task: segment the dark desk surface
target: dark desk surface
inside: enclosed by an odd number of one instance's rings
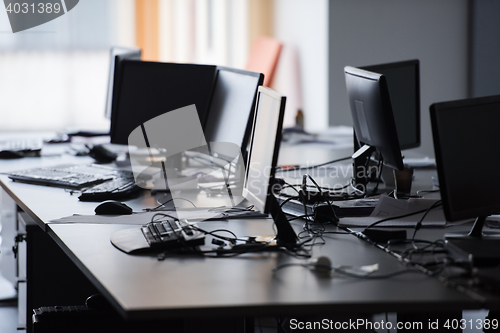
[[[433,311],[471,309],[482,308],[481,302],[462,293],[446,287],[436,279],[417,273],[406,274],[388,279],[376,280],[367,280],[342,277],[325,278],[306,268],[298,266],[285,268],[273,274],[273,268],[284,263],[305,263],[305,259],[298,259],[284,253],[264,254],[231,258],[219,258],[179,257],[158,261],[154,256],[132,256],[117,250],[110,242],[110,236],[114,231],[132,227],[127,225],[70,224],[46,224],[49,220],[77,213],[92,214],[96,204],[80,202],[77,197],[61,189],[15,183],[2,174],[0,178],[1,185],[23,210],[45,229],[90,280],[113,304],[124,317],[135,318],[189,316],[237,316],[320,314],[397,311]],[[351,235],[325,235],[326,244],[314,247],[313,257],[324,255],[329,257],[334,265],[347,265],[358,266],[379,263],[379,275],[406,269],[396,259]],[[228,222],[200,222],[205,229],[226,228],[241,236],[274,234],[272,220],[232,220]],[[48,159],[44,158],[0,162],[0,170],[4,172],[9,170],[61,163],[75,158]],[[147,195],[127,202],[135,209],[155,206],[154,199]],[[444,230],[437,230],[428,236],[440,238]],[[297,231],[301,228],[301,222],[292,222]]]
[[[284,268],[273,273],[273,268],[279,265],[292,262],[305,263],[306,259],[297,259],[285,254],[266,254],[228,258],[176,257],[159,261],[154,257],[133,256],[125,254],[113,247],[109,240],[111,233],[131,226],[115,225],[56,225],[52,224],[49,231],[60,245],[94,283],[114,304],[123,315],[132,318],[158,316],[164,317],[187,316],[228,316],[324,314],[359,312],[410,311],[442,311],[481,308],[481,304],[472,298],[445,286],[436,279],[416,272],[382,280],[367,280],[342,277],[324,277],[306,268],[299,266]],[[385,274],[405,269],[399,262],[387,254],[350,235],[326,235],[327,244],[315,247],[314,256],[327,255],[334,265],[350,265],[357,266],[379,263],[381,269],[375,274]],[[201,222],[203,228],[227,228],[241,235],[272,234],[272,222],[263,220],[233,220],[229,222]]]

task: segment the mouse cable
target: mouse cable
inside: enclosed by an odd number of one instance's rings
[[[162,217],[165,218],[170,218],[174,220],[174,221],[178,221],[179,219],[176,217],[172,215],[164,213],[156,213],[151,217],[151,221],[149,222],[160,222]],[[155,219],[158,218],[160,219]]]
[[[143,211],[153,211],[158,210],[174,200],[174,198],[173,198],[170,199],[152,208],[144,208]],[[184,200],[192,204],[195,209],[196,207],[196,206],[193,202],[188,199],[182,198],[175,198],[177,200]]]

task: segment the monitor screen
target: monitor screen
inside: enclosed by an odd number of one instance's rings
[[[500,123],[500,96],[485,97],[463,100],[438,103],[431,105],[431,121],[439,181],[444,210],[447,220],[454,221],[500,213],[500,177],[498,177],[498,167],[500,163],[500,156],[495,150],[500,140],[498,136],[498,127]]]
[[[256,110],[253,122],[249,153],[246,165],[246,174],[243,194],[260,212],[269,213],[269,202],[268,197],[271,193],[272,180],[274,180],[275,169],[277,161],[281,139],[282,125],[286,100],[285,97],[271,89],[263,87],[259,87],[257,97]]]
[[[353,120],[354,130],[359,143],[369,146],[376,150],[379,155],[383,160],[384,164],[398,170],[402,170],[404,168],[393,114],[385,77],[380,74],[371,72],[354,67],[346,66],[344,70],[345,72],[346,86]]]
[[[106,100],[105,113],[105,117],[109,119],[111,118],[112,109],[112,105],[114,90],[114,82],[119,82],[119,78],[121,67],[121,61],[126,60],[141,60],[141,50],[137,48],[112,47],[110,51],[110,63],[109,68],[108,87]]]
[[[366,70],[384,75],[386,79],[399,141],[401,149],[406,149],[419,147],[421,142],[420,133],[420,81],[419,60],[404,61],[361,67]]]
[[[251,120],[253,116],[258,85],[262,85],[264,76],[260,73],[245,71],[222,67],[218,67],[216,80],[204,132],[207,142],[228,142],[236,144],[240,147],[242,152],[246,151],[250,135],[251,125]]]
[[[282,127],[286,98],[277,92],[269,88],[260,86],[258,90],[255,114],[253,118],[248,157],[246,165],[246,172],[243,190],[243,196],[260,211],[271,215],[275,223],[277,232],[276,239],[278,245],[287,247],[289,249],[295,249],[297,242],[297,236],[281,208],[273,193],[275,172],[281,140]]]
[[[118,83],[117,102],[113,109],[111,123],[111,143],[127,144],[129,135],[137,127],[151,119],[170,111],[194,104],[196,107],[201,124],[203,124],[207,113],[215,77],[216,67],[207,65],[179,64],[170,63],[135,61],[122,61],[121,79]]]

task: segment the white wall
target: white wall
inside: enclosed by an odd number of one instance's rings
[[[467,0],[413,0],[409,1],[393,0],[349,0],[349,1],[329,1],[329,91],[330,125],[352,124],[346,93],[343,69],[345,65],[361,66],[416,58],[420,59],[421,81],[422,146],[419,150],[424,154],[433,155],[432,138],[429,116],[429,107],[431,103],[467,97],[467,38],[468,25],[467,16]]]
[[[303,108],[306,129],[313,132],[327,128],[328,124],[328,0],[275,0],[274,17],[274,34],[284,45],[280,58],[274,82],[273,87],[287,96],[287,106],[285,118],[285,126],[293,125],[295,116],[298,108]],[[298,83],[300,77],[302,83],[300,87]]]

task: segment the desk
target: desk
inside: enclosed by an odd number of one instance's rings
[[[51,225],[49,233],[85,274],[114,304],[116,309],[126,318],[196,316],[244,316],[326,314],[355,312],[416,311],[424,309],[429,311],[452,310],[482,307],[479,303],[454,290],[444,287],[438,280],[419,274],[410,274],[386,280],[361,280],[346,278],[324,278],[303,267],[289,267],[273,273],[272,269],[278,265],[291,262],[305,262],[285,254],[266,254],[248,257],[216,259],[212,258],[176,258],[159,261],[154,257],[129,256],[116,250],[109,242],[110,233],[131,226],[113,225]],[[334,265],[364,265],[380,263],[380,274],[402,270],[401,264],[357,238],[343,235],[325,236],[328,244],[318,247],[314,250],[314,256],[327,255],[332,259]],[[253,221],[233,220],[229,222],[203,222],[203,228],[227,228],[241,235],[269,233],[273,230],[270,221]],[[88,239],[93,239],[93,246],[88,246]],[[167,282],[176,282],[172,286]]]
[[[0,178],[1,185],[23,211],[33,219],[38,226],[30,232],[39,236],[30,238],[28,233],[28,246],[46,245],[49,241],[65,254],[64,265],[69,261],[88,279],[66,283],[61,276],[66,269],[43,253],[28,252],[28,260],[32,262],[28,275],[28,307],[57,305],[53,301],[74,303],[75,296],[94,289],[103,294],[125,319],[189,317],[278,316],[347,314],[355,312],[416,311],[448,311],[483,308],[483,303],[444,285],[436,279],[420,274],[407,274],[385,280],[364,280],[338,277],[325,278],[304,267],[292,267],[273,272],[274,267],[285,263],[305,261],[283,253],[263,254],[222,259],[189,257],[168,258],[162,261],[150,256],[133,256],[122,253],[109,242],[110,236],[114,231],[132,227],[128,225],[68,224],[47,224],[49,220],[77,213],[92,214],[95,203],[79,202],[77,198],[60,189],[15,183],[2,174]],[[357,266],[380,263],[380,275],[403,269],[402,265],[391,256],[350,235],[325,235],[326,245],[313,247],[313,257],[325,255],[331,258],[333,264]],[[257,220],[231,220],[227,222],[200,222],[204,229],[227,228],[241,235],[273,234],[272,220]],[[0,162],[1,171],[13,170],[21,165],[27,168],[57,162],[42,158]],[[148,194],[127,202],[135,209],[154,206],[154,200]],[[444,230],[428,230],[427,237],[437,239],[443,236]],[[293,221],[292,226],[299,232],[302,223]],[[55,273],[46,270],[44,264],[59,270]],[[30,284],[43,289],[43,293],[29,288]],[[35,279],[44,280],[44,285]],[[88,161],[82,158],[79,163]],[[71,289],[75,295],[68,294]]]

